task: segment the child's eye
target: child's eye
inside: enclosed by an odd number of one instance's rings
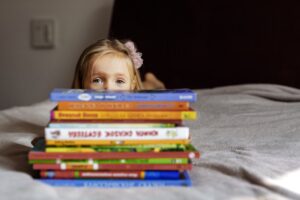
[[[104,83],[102,79],[100,78],[94,78],[92,81],[92,83],[103,84]]]
[[[116,83],[119,84],[124,84],[126,82],[124,81],[125,80],[120,79],[116,80]]]

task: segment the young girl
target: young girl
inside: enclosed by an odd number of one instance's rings
[[[142,84],[138,69],[142,66],[143,60],[141,57],[141,53],[137,51],[136,47],[132,41],[124,41],[103,39],[87,47],[81,55],[77,63],[75,74],[73,81],[72,88],[84,89],[107,90],[126,90],[131,91],[143,89],[165,89],[164,84],[157,79],[152,73],[147,73],[145,77],[145,82]]]
[[[81,55],[77,63],[75,74],[71,88],[78,89],[112,90],[124,90],[133,91],[143,89],[165,89],[164,84],[160,81],[151,73],[147,73],[145,77],[145,82],[142,84],[138,69],[142,66],[143,62],[140,51],[138,52],[133,42],[131,41],[122,42],[118,40],[113,40],[103,39],[105,40],[100,40],[86,48]],[[42,144],[44,141],[44,137],[37,137],[31,142],[34,147],[38,142]]]

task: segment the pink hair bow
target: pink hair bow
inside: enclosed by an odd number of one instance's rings
[[[135,68],[138,69],[142,66],[143,62],[143,59],[141,58],[142,54],[143,53],[137,52],[137,48],[136,50],[134,43],[131,41],[129,41],[125,43],[125,46],[129,49],[130,53],[130,57],[132,58]]]

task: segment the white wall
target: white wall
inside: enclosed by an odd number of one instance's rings
[[[56,87],[70,87],[72,80],[77,60],[80,54],[85,47],[96,40],[102,38],[107,37],[108,33],[112,10],[113,0],[0,0],[0,109],[8,108],[14,106],[18,106],[27,105],[47,99],[51,90]],[[52,49],[33,49],[30,44],[30,20],[36,18],[53,18],[55,21],[55,47]]]

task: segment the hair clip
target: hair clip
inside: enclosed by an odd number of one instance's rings
[[[137,52],[137,48],[136,50],[134,43],[131,41],[127,41],[125,44],[125,46],[129,49],[130,57],[131,57],[133,62],[136,69],[138,69],[142,66],[143,62],[143,59],[141,58],[142,54],[141,52]]]

